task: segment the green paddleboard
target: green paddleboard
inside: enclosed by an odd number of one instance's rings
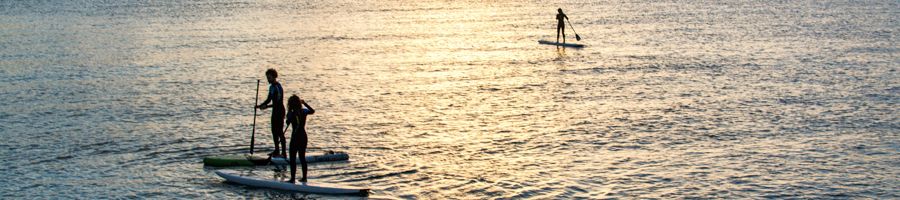
[[[219,167],[232,166],[246,166],[265,165],[269,163],[268,157],[258,155],[238,154],[234,154],[232,155],[227,155],[213,156],[205,157],[203,160],[204,165],[211,166]]]
[[[203,161],[204,165],[217,167],[240,166],[272,165],[286,165],[290,163],[285,158],[277,157],[271,159],[267,156],[243,154],[233,154],[231,155],[222,155],[205,157]],[[306,159],[307,163],[325,162],[344,161],[349,160],[349,155],[344,152],[327,151],[327,152],[319,154],[307,154]],[[299,160],[297,160],[298,164]]]

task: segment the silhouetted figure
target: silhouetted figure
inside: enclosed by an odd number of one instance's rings
[[[565,15],[561,9],[562,8],[558,8],[558,13],[556,16],[557,22],[558,20],[557,31],[557,36],[556,40],[557,44],[559,42],[560,34],[561,33],[562,33],[563,41],[564,44],[565,42],[565,21],[563,20],[568,20],[568,18],[566,14]]]
[[[275,145],[275,150],[268,155],[275,157],[283,157],[286,153],[286,140],[282,129],[284,126],[285,108],[283,102],[283,89],[280,83],[276,79],[278,75],[274,69],[269,69],[265,72],[267,80],[270,84],[268,95],[266,100],[261,104],[256,107],[260,109],[265,109],[269,107],[273,108],[271,119],[271,128]],[[281,148],[281,152],[279,155],[279,142]],[[271,101],[272,105],[267,105]]]
[[[289,160],[291,168],[291,178],[289,182],[294,183],[296,174],[296,161],[298,152],[302,167],[302,177],[299,182],[307,182],[307,162],[305,156],[308,141],[305,129],[307,115],[315,114],[315,110],[309,106],[306,102],[295,95],[292,95],[288,100],[288,110],[286,122],[288,127],[293,126],[292,135],[292,139],[290,142],[290,149]],[[303,106],[307,107],[304,110]]]

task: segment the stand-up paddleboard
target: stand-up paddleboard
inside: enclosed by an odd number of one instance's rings
[[[345,161],[349,159],[349,155],[343,152],[333,152],[329,151],[324,154],[320,155],[307,155],[306,158],[307,163],[323,162],[338,161]],[[274,165],[287,165],[290,163],[288,159],[283,157],[274,157],[270,159]],[[297,159],[294,163],[300,164],[301,160]]]
[[[276,157],[270,159],[268,156],[239,154],[235,154],[231,155],[225,155],[205,157],[203,160],[204,165],[218,167],[241,166],[246,166],[267,165],[271,164],[278,165],[286,165],[290,163],[284,158]],[[327,152],[323,154],[313,155],[307,155],[306,158],[308,163],[338,161],[344,161],[349,160],[349,154],[342,152]],[[297,162],[299,164],[299,158]]]
[[[245,166],[266,165],[270,162],[268,157],[258,155],[238,154],[232,155],[225,155],[205,157],[203,160],[204,165],[211,166],[219,167],[234,166]]]
[[[560,43],[551,41],[543,40],[538,40],[539,44],[551,45],[567,47],[580,48],[582,48],[586,46],[582,44],[568,43]]]
[[[368,195],[369,189],[357,187],[336,185],[335,184],[313,183],[308,182],[304,183],[300,182],[296,183],[291,183],[279,180],[258,178],[259,177],[242,176],[239,171],[229,170],[218,170],[214,172],[225,179],[227,181],[250,186],[268,188],[300,192],[308,193],[327,194],[363,195],[362,196]]]

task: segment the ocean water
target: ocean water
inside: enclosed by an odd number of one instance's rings
[[[900,74],[900,4],[896,1],[450,1],[280,1],[212,0],[190,1],[0,1],[0,185],[0,199],[171,199],[294,198],[341,199],[353,197],[282,192],[227,183],[202,164],[203,157],[248,152],[257,79],[263,79],[260,93],[266,93],[264,69],[276,68],[287,95],[298,94],[318,111],[308,120],[310,154],[330,150],[349,152],[350,161],[310,165],[310,180],[372,188],[371,198],[427,199],[780,198],[900,198]],[[563,8],[571,20],[567,41],[588,45],[580,50],[536,44],[538,39],[555,39],[555,8]],[[256,119],[258,153],[272,150],[268,109]],[[264,176],[283,177],[289,173],[274,167],[232,168]],[[583,39],[576,42],[573,30]]]

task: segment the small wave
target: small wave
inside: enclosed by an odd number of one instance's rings
[[[356,182],[372,180],[382,179],[390,177],[399,176],[407,174],[413,174],[418,172],[418,169],[413,169],[409,170],[389,173],[378,175],[370,176],[366,178],[353,179],[349,179],[345,181]]]
[[[372,38],[358,37],[339,36],[323,36],[325,37],[320,37],[316,40],[326,41],[327,40],[332,40],[339,41],[346,40],[361,41],[372,40]]]
[[[54,162],[52,161],[57,161],[57,159],[44,159],[42,160],[38,160],[31,163],[29,164],[32,165],[40,165],[45,163]]]
[[[609,147],[608,146],[607,150],[612,151],[631,150],[635,150],[643,148],[641,146],[633,145],[613,145]]]
[[[670,70],[674,71],[697,70],[720,70],[725,66],[721,64],[697,63],[652,63],[650,64],[632,64],[621,66],[602,66],[577,69],[563,69],[559,70],[561,73],[570,74],[603,73],[616,72],[648,71],[653,71]]]
[[[440,7],[433,7],[431,8],[397,8],[375,9],[367,9],[359,10],[359,12],[389,12],[393,13],[394,12],[403,12],[422,11],[433,11],[454,10],[459,10],[462,8],[458,7],[446,7],[448,8]]]

